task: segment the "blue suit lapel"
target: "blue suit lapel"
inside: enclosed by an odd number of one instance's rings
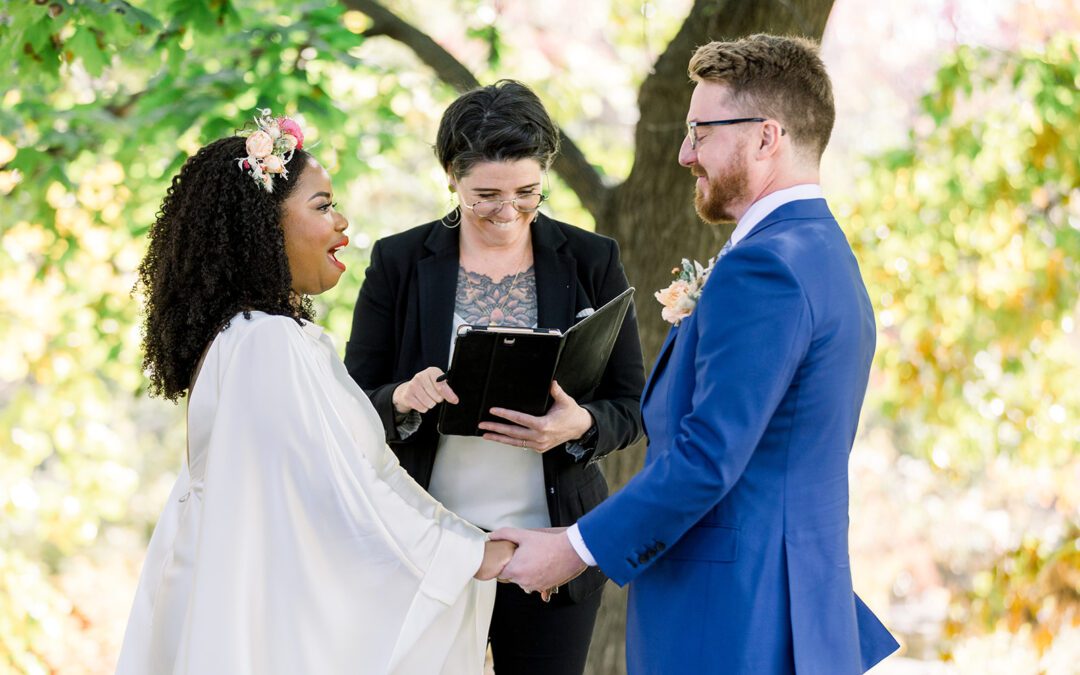
[[[641,402],[642,407],[644,407],[655,381],[664,367],[672,349],[679,330],[679,326],[672,326],[667,336],[647,381],[642,395]]]

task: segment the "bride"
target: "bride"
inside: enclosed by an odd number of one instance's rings
[[[146,296],[145,359],[152,393],[176,401],[187,395],[188,445],[186,460],[152,537],[126,631],[117,672],[123,674],[385,673],[399,675],[481,673],[496,577],[512,554],[511,543],[487,541],[485,534],[443,508],[403,471],[385,444],[381,423],[371,404],[349,376],[328,337],[314,323],[310,296],[333,288],[344,269],[335,254],[348,243],[345,218],[335,210],[329,174],[303,149],[303,135],[295,121],[262,113],[252,134],[216,140],[188,160],[174,179],[151,231],[148,251],[139,269],[139,286]]]

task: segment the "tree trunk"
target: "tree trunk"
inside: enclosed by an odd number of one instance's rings
[[[681,29],[657,61],[653,73],[644,81],[639,96],[640,119],[635,133],[635,159],[628,179],[616,188],[596,222],[596,231],[615,238],[620,244],[623,261],[635,295],[642,345],[647,365],[653,363],[669,327],[660,317],[660,307],[651,294],[672,281],[671,269],[685,256],[703,262],[717,253],[733,227],[713,228],[702,223],[693,210],[693,184],[688,171],[677,163],[677,154],[685,132],[684,123],[692,90],[686,67],[695,48],[713,39],[729,39],[756,33],[799,34],[820,40],[834,0],[697,0]],[[590,652],[587,675],[619,675],[626,672],[624,647],[626,591],[609,582],[606,589]],[[633,448],[606,456],[601,465],[613,491],[625,484],[640,468],[644,453],[644,443]]]

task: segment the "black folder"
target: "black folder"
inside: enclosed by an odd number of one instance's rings
[[[553,379],[573,398],[580,399],[598,386],[632,300],[634,288],[630,287],[563,333],[556,329],[491,326],[461,326],[456,337],[454,353],[447,381],[461,401],[457,404],[442,403],[437,427],[443,435],[481,436],[484,432],[476,426],[482,421],[507,421],[489,414],[490,407],[500,407],[538,416],[545,414],[551,406],[550,388]]]

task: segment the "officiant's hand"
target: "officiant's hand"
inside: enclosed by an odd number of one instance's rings
[[[418,372],[414,377],[395,388],[392,397],[394,409],[399,413],[404,414],[414,410],[421,413],[426,412],[442,401],[446,401],[452,404],[458,404],[459,398],[445,381],[445,373],[439,368],[434,366]]]
[[[500,574],[500,578],[517,583],[526,593],[540,592],[542,596],[549,596],[551,590],[575,578],[588,568],[577,554],[563,528],[551,528],[544,530],[528,530],[513,528],[502,528],[489,534],[491,539],[513,541],[518,545],[513,557]]]
[[[479,424],[479,428],[489,432],[484,434],[483,438],[517,447],[530,449],[542,453],[569,441],[580,438],[593,426],[593,419],[588,410],[582,407],[559,386],[557,382],[552,381],[551,390],[553,404],[548,413],[541,417],[533,416],[517,411],[496,407],[490,409],[491,414],[506,419],[514,424],[508,424],[486,421]]]
[[[473,577],[484,581],[500,577],[504,568],[511,558],[517,545],[508,540],[487,540],[485,546],[483,560],[479,569]]]

